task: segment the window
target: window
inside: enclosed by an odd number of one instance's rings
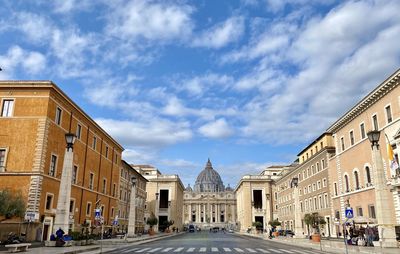
[[[348,192],[350,191],[349,182],[348,175],[346,175],[344,176],[345,182],[345,187],[346,187],[345,191]]]
[[[317,183],[317,188],[320,189],[321,189],[321,182],[319,180]]]
[[[61,108],[57,107],[56,110],[55,122],[58,126],[59,125],[61,124],[62,112]]]
[[[386,115],[387,119],[387,123],[391,123],[392,121],[392,117],[391,106],[389,105],[385,107]]]
[[[336,210],[335,213],[335,219],[340,220],[340,212]]]
[[[111,217],[114,217],[114,208],[112,206],[111,211]]]
[[[317,172],[320,172],[320,164],[317,162],[316,164]]]
[[[345,149],[344,137],[341,137],[340,142],[341,140],[341,150],[344,151]]]
[[[373,115],[372,117],[373,125],[374,130],[378,130],[379,126],[378,127],[378,122],[377,115]]]
[[[326,166],[324,158],[321,162],[322,164],[322,165],[323,170]]]
[[[86,212],[86,216],[90,216],[91,212],[91,203],[89,202],[87,203]]]
[[[92,145],[92,149],[96,150],[97,140],[97,139],[94,135]]]
[[[353,145],[354,145],[354,132],[352,131],[351,130],[349,134],[350,136],[350,144]]]
[[[369,205],[368,207],[369,213],[369,217],[372,218],[376,218],[375,209],[374,205]]]
[[[319,196],[319,208],[322,209],[323,207],[323,203],[322,198],[323,197]]]
[[[313,191],[316,191],[316,185],[317,184],[313,183],[312,188]]]
[[[327,186],[327,180],[325,177],[322,182],[322,186],[325,187]]]
[[[1,116],[4,117],[10,117],[12,116],[13,110],[14,100],[12,99],[4,99],[3,102],[2,108],[2,112]]]
[[[325,204],[325,208],[328,208],[329,206],[328,194],[324,194]]]
[[[363,216],[363,211],[362,207],[358,207],[356,208],[357,212],[358,217],[359,216]]]
[[[75,200],[71,199],[70,201],[69,212],[73,214],[74,212]]]
[[[320,142],[321,150],[323,147],[323,142]]]
[[[51,211],[50,210],[52,209],[53,203],[52,205],[53,199],[53,194],[47,194],[46,197],[45,210]]]
[[[50,164],[49,175],[55,177],[56,172],[57,160],[57,156],[55,155],[51,155],[51,160]]]
[[[108,158],[108,155],[109,149],[107,145],[105,148],[105,157]]]
[[[81,139],[82,126],[79,124],[77,124],[77,126],[76,135],[77,139]]]
[[[104,177],[103,179],[103,184],[102,189],[102,193],[106,194],[106,186],[107,182],[106,184],[107,181]]]
[[[73,167],[72,176],[72,184],[76,184],[77,182],[77,176],[78,168],[75,164]]]
[[[355,188],[357,191],[360,187],[359,186],[359,180],[358,173],[356,170],[354,173],[355,187]]]
[[[370,169],[367,165],[367,167],[365,167],[365,171],[366,175],[367,185],[371,184],[371,180]]]
[[[313,164],[311,167],[311,169],[313,176],[316,172],[315,173],[315,168]]]
[[[113,187],[113,194],[112,194],[115,198],[116,192],[116,185],[114,182]]]
[[[334,183],[334,193],[336,197],[338,195],[337,184],[338,183]]]
[[[366,135],[365,131],[365,127],[364,123],[361,123],[360,125],[360,129],[361,139],[365,139]]]
[[[94,178],[94,174],[92,173],[90,173],[89,184],[89,189],[93,189]]]
[[[6,154],[6,149],[1,148],[0,151],[0,172],[4,172],[5,170]]]

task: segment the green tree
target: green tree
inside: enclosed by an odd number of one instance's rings
[[[13,217],[16,217],[23,218],[26,210],[24,199],[22,196],[21,192],[14,192],[9,189],[2,189],[4,190],[0,190],[0,216],[4,216],[5,219],[9,219]]]
[[[153,226],[158,224],[158,220],[155,216],[154,213],[151,213],[150,217],[148,218],[146,223],[150,226],[151,230],[153,227]]]
[[[253,226],[258,230],[260,230],[263,226],[261,222],[260,221],[256,221],[252,223],[252,227]]]
[[[281,225],[281,222],[277,221],[279,220],[277,219],[273,220],[268,222],[270,223],[268,223],[271,227],[276,228],[276,227]]]
[[[308,236],[310,236],[310,226],[314,229],[314,233],[320,233],[320,226],[326,224],[325,218],[321,216],[317,213],[319,212],[315,212],[310,214],[305,214],[304,218],[304,222],[307,226],[308,230]]]

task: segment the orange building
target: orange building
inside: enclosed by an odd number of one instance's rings
[[[26,201],[27,212],[31,217],[30,230],[26,229],[30,240],[45,240],[50,238],[54,221],[66,143],[65,138],[66,133],[75,133],[77,137],[74,146],[71,198],[69,223],[72,231],[79,231],[81,223],[94,223],[94,211],[96,207],[102,209],[104,224],[111,225],[114,217],[118,211],[118,188],[120,179],[121,155],[123,148],[61,90],[52,81],[0,81],[0,101],[1,105],[0,126],[0,189],[8,188],[21,192]],[[2,225],[0,223],[0,238],[4,238],[5,230],[1,230]],[[7,221],[3,221],[4,226]]]

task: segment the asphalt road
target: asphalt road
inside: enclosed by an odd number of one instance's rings
[[[283,243],[275,242],[229,233],[217,232],[219,233],[213,233],[206,231],[200,232],[188,233],[165,239],[138,245],[126,246],[108,253],[128,254],[126,253],[188,253],[215,254],[219,253],[234,254],[240,253],[245,254],[270,253],[280,254],[309,254],[324,253],[319,251],[293,246],[287,245]]]

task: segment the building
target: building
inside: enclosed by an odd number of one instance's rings
[[[399,84],[400,70],[397,70],[328,128],[328,132],[332,133],[336,150],[336,155],[330,158],[329,163],[330,186],[332,195],[333,214],[335,221],[337,234],[341,234],[345,220],[345,207],[352,206],[355,215],[359,219],[372,224],[378,224],[385,234],[396,230],[400,237],[400,183],[398,167],[398,155],[400,151],[400,141],[399,137],[400,129],[400,89]],[[383,161],[382,169],[374,164],[373,155],[375,156],[371,148],[371,143],[368,139],[367,135],[370,130],[380,130],[379,149],[380,155],[376,162]],[[394,158],[390,158],[390,149],[393,149],[395,154]],[[393,239],[394,235],[388,237]]]
[[[187,225],[191,224],[203,229],[206,228],[216,227],[223,228],[234,228],[236,224],[236,200],[234,191],[229,186],[225,188],[225,187],[218,172],[213,169],[211,161],[208,160],[204,169],[199,173],[193,189],[189,185],[184,192],[184,206],[183,213],[184,223]]]
[[[135,204],[135,234],[144,233],[146,223],[145,218],[145,207],[147,194],[146,191],[146,185],[148,180],[145,178],[130,165],[126,161],[122,160],[120,180],[119,197],[118,224],[118,229],[123,232],[127,232],[129,221],[129,214],[131,205],[130,200],[131,200],[132,186],[132,176],[136,179],[135,187],[136,191]]]
[[[307,214],[316,213],[325,218],[327,224],[321,231],[324,235],[328,236],[332,235],[333,222],[331,218],[331,197],[329,189],[329,160],[335,153],[335,148],[333,145],[333,139],[331,133],[324,133],[305,148],[297,155],[299,163],[288,170],[283,171],[279,179],[275,182],[277,193],[277,199],[278,217],[282,224],[282,229],[289,229],[294,231],[297,237],[302,237],[307,234],[308,235],[312,233],[310,229],[304,222],[304,216]]]
[[[52,81],[0,81],[0,101],[1,105],[0,128],[0,188],[9,188],[15,191],[20,191],[26,202],[28,216],[31,222],[27,231],[28,240],[47,240],[54,231],[53,225],[56,214],[56,209],[63,163],[66,146],[65,133],[74,133],[77,137],[73,149],[73,164],[71,198],[69,206],[69,218],[70,230],[77,231],[83,223],[93,224],[95,207],[100,208],[106,225],[111,225],[118,206],[118,190],[122,147],[62,91]],[[18,233],[16,229],[0,230],[6,234],[10,230]],[[3,221],[0,226],[6,225],[7,221]]]
[[[158,219],[158,226],[154,229],[157,231],[164,231],[166,227],[165,226],[165,221],[171,221],[175,222],[171,225],[179,230],[183,230],[183,220],[182,216],[183,212],[183,195],[184,187],[178,175],[163,175],[158,169],[148,165],[130,165],[148,180],[146,187],[147,194],[145,208],[145,220],[153,215]]]

